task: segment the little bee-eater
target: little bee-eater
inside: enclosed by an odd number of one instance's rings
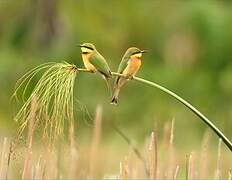
[[[141,58],[143,53],[148,52],[145,50],[141,50],[135,47],[130,47],[125,53],[118,68],[118,70],[117,72],[122,74],[125,76],[121,77],[117,76],[114,87],[114,92],[112,98],[111,103],[116,105],[118,102],[118,98],[121,87],[125,84],[125,82],[136,74],[139,69],[141,65]]]
[[[82,47],[81,48],[83,62],[86,69],[93,72],[99,72],[103,77],[106,81],[109,92],[111,92],[111,89],[109,84],[109,80],[112,76],[111,71],[107,62],[103,56],[98,52],[95,46],[91,43],[84,43],[78,46]]]

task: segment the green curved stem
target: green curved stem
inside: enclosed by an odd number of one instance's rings
[[[162,86],[155,83],[138,77],[134,77],[134,81],[135,80],[142,83],[146,84],[150,86],[155,87],[168,94],[176,99],[183,104],[199,117],[202,121],[206,124],[221,138],[228,148],[232,151],[232,144],[229,140],[214,124],[205,116],[193,106],[188,102],[173,92]]]
[[[139,82],[159,89],[167,94],[168,94],[176,99],[188,108],[195,114],[207,125],[217,134],[219,138],[221,138],[228,148],[232,151],[232,144],[230,141],[217,127],[205,116],[193,106],[188,102],[173,92],[162,86],[156,83],[146,80],[142,78],[137,77],[133,77],[134,80]],[[112,75],[115,76],[123,76],[122,74],[118,73],[112,72]],[[88,70],[84,69],[78,69],[78,71],[83,72],[89,72]]]

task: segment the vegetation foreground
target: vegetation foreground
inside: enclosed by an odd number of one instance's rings
[[[101,144],[102,122],[102,106],[97,106],[92,130],[91,141],[83,143],[79,143],[78,137],[71,126],[69,130],[69,137],[67,141],[63,138],[60,139],[59,143],[53,146],[44,146],[46,141],[35,139],[34,126],[34,119],[30,118],[30,125],[28,130],[26,143],[14,144],[11,138],[5,137],[2,141],[0,168],[0,179],[10,179],[22,177],[22,179],[80,179],[93,178],[116,179],[136,179],[140,178],[153,179],[178,179],[182,178],[189,179],[227,179],[231,180],[232,176],[230,160],[230,156],[221,145],[223,145],[219,139],[218,152],[213,155],[209,148],[210,138],[209,133],[205,133],[202,142],[202,146],[200,152],[193,151],[188,154],[184,154],[177,150],[174,145],[174,120],[166,123],[164,127],[162,140],[157,139],[157,126],[145,141],[145,145],[138,147],[135,144],[122,130],[115,126],[114,129],[128,144],[128,148],[127,152],[123,151],[118,146],[118,151],[113,150],[110,146],[107,147]]]

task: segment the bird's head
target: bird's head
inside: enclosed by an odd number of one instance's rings
[[[81,50],[83,55],[87,55],[91,54],[96,50],[95,46],[91,43],[84,43],[78,46],[82,49]]]
[[[139,58],[139,60],[142,56],[142,54],[147,52],[147,50],[139,50],[141,49],[134,47],[132,47],[128,49],[127,50],[124,56],[124,57],[129,58],[134,58],[132,57]]]

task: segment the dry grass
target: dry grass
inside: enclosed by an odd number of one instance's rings
[[[33,97],[32,99],[31,108],[31,112],[29,118],[28,134],[27,143],[28,143],[27,147],[27,151],[25,159],[23,171],[22,175],[22,179],[32,179],[31,171],[32,167],[31,161],[32,157],[32,150],[33,136],[35,128],[35,123],[37,107],[37,101],[36,97]]]
[[[209,132],[207,131],[204,135],[202,142],[201,152],[200,157],[201,161],[199,169],[200,169],[199,176],[200,179],[205,179],[207,177],[208,167],[209,163],[208,165],[208,148],[210,136]]]
[[[3,144],[2,142],[3,146],[2,144],[1,155],[0,170],[0,179],[5,179],[7,178],[8,170],[7,158],[9,153],[9,149],[8,151],[9,147],[8,138],[4,137]]]
[[[221,155],[222,157],[221,152],[221,147],[222,141],[223,140],[219,139],[218,148],[217,163],[215,174],[215,179],[217,180],[221,179]]]
[[[101,137],[102,118],[102,107],[97,105],[95,118],[94,122],[94,126],[92,139],[92,143],[90,147],[89,166],[89,173],[88,171],[89,178],[92,178],[97,177],[98,168],[97,168],[99,164],[99,145]]]
[[[148,151],[149,157],[148,156],[149,162],[149,173],[150,179],[156,179],[157,177],[158,158],[157,145],[157,138],[155,132],[152,132],[151,134],[150,143]]]
[[[215,177],[215,179],[219,179],[226,178],[231,179],[231,172],[230,167],[222,165],[225,160],[223,156],[223,150],[221,140],[219,142],[218,151],[215,155],[216,159],[206,155],[209,139],[207,133],[203,139],[202,152],[192,152],[188,155],[184,154],[179,154],[174,145],[174,121],[166,123],[164,139],[169,136],[168,144],[165,149],[159,148],[164,143],[158,143],[158,135],[156,129],[151,133],[148,144],[144,147],[134,147],[145,160],[146,165],[149,171],[149,176],[146,175],[143,162],[133,149],[123,153],[124,157],[117,156],[113,157],[104,147],[101,142],[102,124],[102,106],[97,106],[92,135],[92,141],[85,146],[76,142],[78,142],[74,132],[74,125],[70,126],[70,137],[68,142],[61,140],[54,148],[43,146],[38,140],[33,139],[34,127],[34,113],[37,108],[36,99],[33,104],[28,132],[27,145],[25,149],[19,147],[15,149],[16,157],[11,159],[9,169],[7,165],[7,158],[9,154],[9,142],[8,138],[3,138],[3,145],[1,149],[1,154],[0,171],[1,179],[5,179],[8,173],[8,178],[19,178],[20,175],[24,179],[74,179],[79,178],[83,179],[90,178],[103,178],[136,179],[140,178],[153,179],[177,179],[185,177],[190,180],[204,177],[203,179]],[[105,170],[110,168],[106,161],[111,161],[112,164],[118,163],[118,169],[110,172]],[[20,157],[17,156],[20,150],[24,154]],[[204,169],[198,169],[196,161],[200,161],[199,167]],[[209,170],[216,166],[215,170],[216,174]],[[120,147],[113,152],[117,154]],[[186,155],[186,163],[182,160]],[[202,162],[202,157],[208,163]],[[227,173],[222,174],[222,170]],[[161,150],[166,152],[160,152]]]

